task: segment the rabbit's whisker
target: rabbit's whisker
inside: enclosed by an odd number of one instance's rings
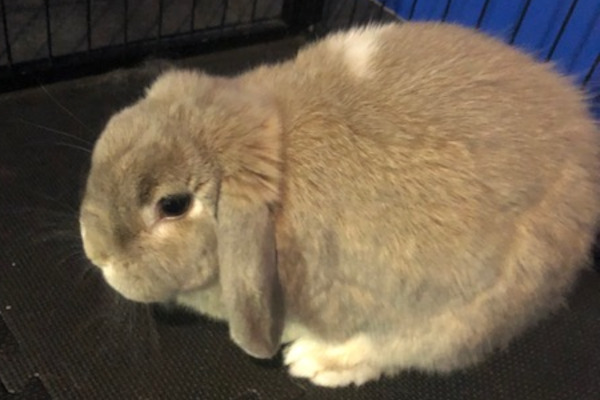
[[[92,134],[93,130],[88,126],[70,110],[66,107],[60,102],[58,100],[55,96],[51,94],[49,90],[42,84],[40,84],[40,87],[49,98],[60,108],[68,115],[85,129]]]
[[[21,123],[25,124],[44,130],[57,134],[70,138],[91,146],[93,145],[93,143],[76,135],[60,130],[46,126],[26,120],[22,118],[17,118]]]

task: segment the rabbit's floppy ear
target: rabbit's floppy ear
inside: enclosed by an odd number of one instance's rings
[[[278,351],[283,327],[284,312],[282,292],[278,276],[275,237],[273,217],[266,203],[250,205],[225,195],[219,199],[218,212],[218,252],[223,300],[228,313],[230,334],[233,341],[249,354],[258,358],[270,358]]]

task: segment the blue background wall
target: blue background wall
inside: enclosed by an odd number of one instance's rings
[[[392,0],[384,3],[387,7],[395,11],[403,18],[417,20],[444,20],[470,26],[477,26],[482,30],[523,48],[543,60],[552,60],[562,72],[575,76],[578,82],[585,85],[586,89],[596,94],[596,113],[600,116],[600,99],[598,95],[600,86],[600,0]]]

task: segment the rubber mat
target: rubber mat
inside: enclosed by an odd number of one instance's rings
[[[228,339],[227,326],[193,315],[155,305],[139,305],[123,300],[103,283],[101,276],[84,260],[77,231],[77,206],[92,143],[110,114],[139,97],[144,87],[164,65],[158,61],[139,68],[0,96],[0,399],[203,399],[230,400],[341,399],[457,400],[486,399],[600,400],[600,273],[586,270],[566,307],[476,368],[442,377],[408,372],[357,388],[323,389],[288,376],[279,359],[259,362],[247,356]],[[216,72],[227,74],[265,60],[274,60],[294,54],[301,39],[239,49],[182,62]]]

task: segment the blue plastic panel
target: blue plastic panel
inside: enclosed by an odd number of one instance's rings
[[[598,65],[600,57],[600,0],[393,0],[384,2],[386,6],[405,19],[422,20],[442,20],[479,28],[486,32],[524,49],[542,60],[552,60],[562,72],[573,76],[590,91],[595,92],[600,88],[600,69]]]

